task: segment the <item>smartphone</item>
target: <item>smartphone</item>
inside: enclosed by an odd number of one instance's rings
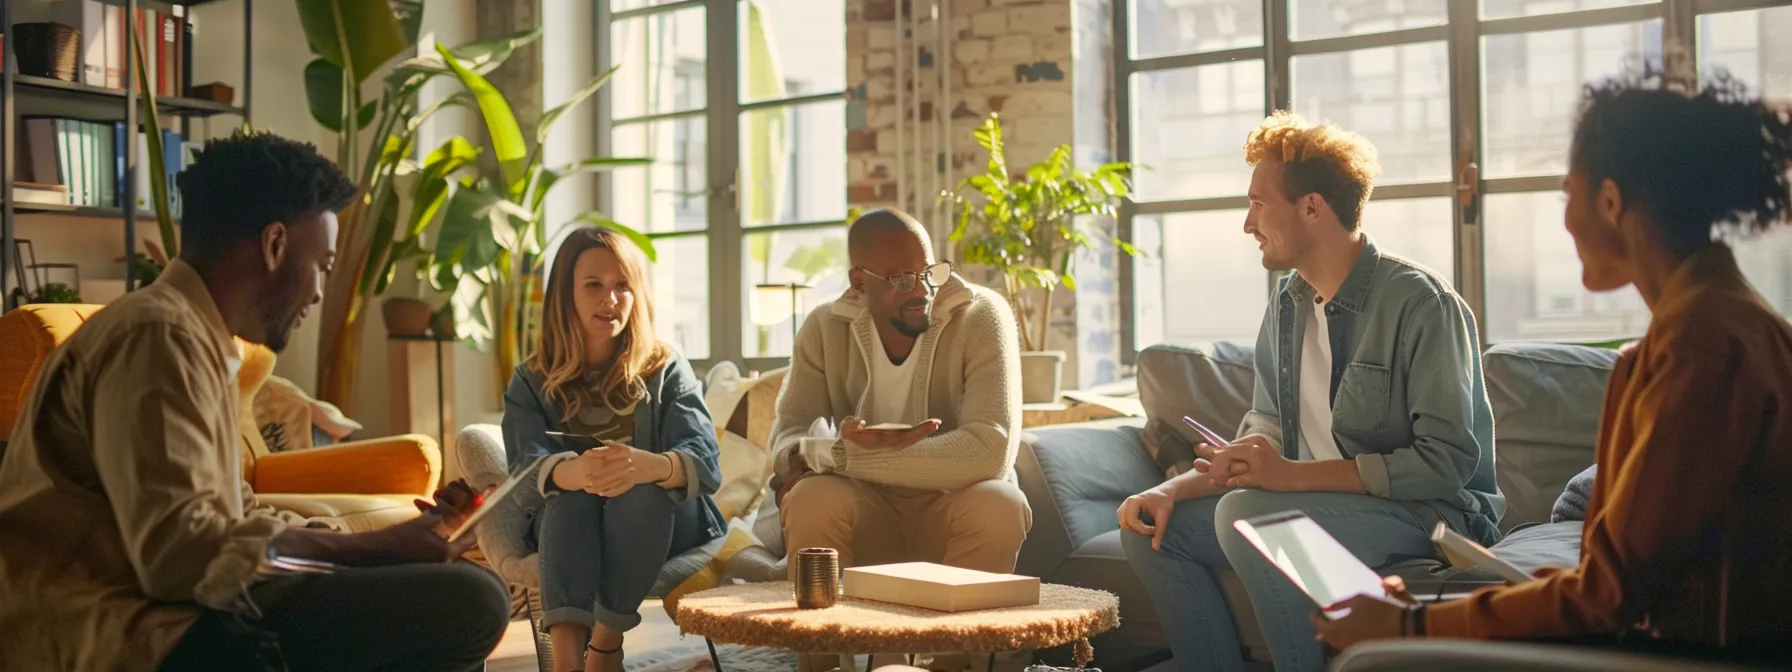
[[[606,445],[603,441],[593,436],[555,431],[544,431],[545,436],[559,440],[562,445],[571,450],[582,451]]]
[[[915,426],[897,423],[878,423],[880,424],[866,426],[864,429],[868,431],[902,431],[911,429]]]
[[[1183,416],[1183,421],[1196,431],[1203,436],[1207,443],[1213,446],[1218,447],[1229,445],[1231,441],[1227,440],[1192,418],[1188,416]]]
[[[1350,610],[1323,611],[1325,607],[1360,594],[1387,597],[1382,578],[1308,516],[1298,510],[1234,522],[1234,527],[1264,556],[1281,571],[1331,620],[1343,618]]]

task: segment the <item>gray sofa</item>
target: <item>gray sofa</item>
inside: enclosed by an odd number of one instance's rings
[[[1181,431],[1177,415],[1168,423],[1128,418],[1040,428],[1026,434],[1016,465],[1022,487],[1032,505],[1035,523],[1019,557],[1017,572],[1054,582],[1109,591],[1121,596],[1121,628],[1094,640],[1097,667],[1123,669],[1168,647],[1147,591],[1125,562],[1115,510],[1126,497],[1160,483],[1165,476],[1145,446],[1143,434]],[[1591,464],[1605,384],[1618,353],[1611,350],[1558,344],[1516,344],[1495,346],[1484,353],[1484,368],[1495,421],[1496,476],[1510,506],[1501,526],[1509,535],[1492,552],[1528,571],[1545,565],[1572,566],[1578,562],[1581,522],[1549,523],[1549,511],[1568,481]],[[1213,348],[1152,347],[1140,353],[1140,364],[1157,374],[1153,386],[1140,385],[1149,409],[1167,392],[1180,394],[1175,405],[1190,404],[1187,414],[1236,428],[1249,404],[1253,383],[1252,348],[1218,343]],[[1417,592],[1460,593],[1497,580],[1482,570],[1463,571],[1435,561],[1417,561],[1393,567]],[[1234,614],[1247,658],[1267,670],[1269,655],[1240,581],[1229,571],[1218,578]]]

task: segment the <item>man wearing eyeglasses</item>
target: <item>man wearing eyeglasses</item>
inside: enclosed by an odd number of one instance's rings
[[[892,209],[863,214],[848,230],[851,286],[838,300],[815,308],[799,331],[791,366],[779,398],[772,436],[787,549],[836,548],[844,566],[923,561],[1009,574],[1031,523],[1031,511],[1013,476],[1020,418],[1018,335],[1014,316],[999,293],[963,281],[935,259],[928,233],[913,217]],[[819,419],[838,426],[838,437],[814,428]]]

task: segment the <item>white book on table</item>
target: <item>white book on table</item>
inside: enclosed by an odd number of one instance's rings
[[[930,563],[902,563],[896,564],[851,568],[844,570],[844,593],[847,597],[884,602],[948,612],[957,612],[1037,605],[1040,598],[1040,580],[1035,577],[990,573]]]

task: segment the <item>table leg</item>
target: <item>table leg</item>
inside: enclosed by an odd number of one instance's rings
[[[718,672],[722,672],[722,668],[716,646],[712,640],[705,638],[705,640],[714,669]]]

